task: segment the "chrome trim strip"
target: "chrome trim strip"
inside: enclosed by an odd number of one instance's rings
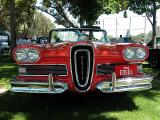
[[[26,77],[30,76],[34,77],[43,76],[49,76],[47,75],[17,75],[19,76]]]
[[[61,93],[67,90],[68,90],[68,85],[66,83],[58,82],[54,82],[51,86],[54,86],[50,89],[50,88],[49,81],[47,82],[26,82],[13,80],[9,83],[11,83],[11,87],[10,91],[13,92],[29,93],[48,93],[52,94]]]
[[[19,64],[19,66],[22,65],[65,65],[68,66],[65,64]]]
[[[141,77],[132,77],[120,78],[116,80],[116,82],[115,84],[113,79],[112,82],[108,80],[104,81],[101,82],[96,85],[96,88],[105,93],[123,92],[128,91],[137,91],[144,90],[152,88],[152,84],[151,82],[153,79],[153,77],[146,75],[145,75]]]
[[[26,77],[30,76],[34,77],[43,76],[49,76],[47,75],[18,75],[20,76],[24,77],[22,76]],[[57,75],[60,76],[68,76],[66,75]]]
[[[17,81],[13,80],[9,82],[13,85],[39,85],[42,86],[40,85],[44,86],[42,85],[46,86],[47,85],[48,87],[49,83],[47,82],[31,82]],[[68,85],[66,83],[58,82],[54,82],[54,86],[62,85],[63,84]]]
[[[38,76],[47,76],[49,75],[18,75],[21,76],[25,76],[23,77],[27,76],[25,77],[30,76],[34,77],[35,76],[35,77]],[[69,76],[67,75],[57,75],[60,76]]]
[[[90,71],[89,73],[90,67],[90,52],[88,50],[80,49],[78,50],[76,50],[74,56],[75,62],[75,66],[76,80],[77,82],[80,87],[85,87],[87,84],[89,80],[89,75]],[[85,51],[89,54],[88,55],[89,60],[88,58],[89,62],[88,61],[89,64],[87,72],[86,81],[84,85],[81,85],[79,81],[80,81],[78,77],[77,68],[77,64],[76,66],[77,62],[76,58],[77,52],[79,52],[80,51]],[[83,78],[83,75],[82,76]]]
[[[53,94],[62,93],[68,89],[59,88],[55,88],[57,89],[50,90],[47,88],[36,88],[22,87],[12,87],[11,90],[11,92],[24,93],[44,93]]]
[[[16,81],[11,81],[10,83],[13,85],[48,85],[48,83],[46,82],[30,82]]]

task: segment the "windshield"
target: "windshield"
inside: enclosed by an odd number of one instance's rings
[[[8,36],[2,35],[0,35],[0,42],[7,42],[8,40]]]
[[[106,36],[106,32],[102,30],[98,30],[86,29],[65,29],[63,30],[53,30],[50,35],[51,35],[51,42],[64,42],[69,41],[73,42],[84,41],[102,42],[107,43],[108,41]]]

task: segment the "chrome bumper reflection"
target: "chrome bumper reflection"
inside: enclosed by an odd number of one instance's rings
[[[14,79],[10,82],[11,84],[11,90],[9,91],[15,92],[30,93],[47,93],[52,94],[61,93],[67,90],[68,88],[67,84],[66,83],[58,82],[54,82],[53,79],[52,75],[49,75],[48,78],[48,83],[46,82],[27,82],[17,81]]]
[[[117,79],[115,73],[112,73],[112,81],[105,81],[101,82],[98,84],[97,84],[96,88],[105,93],[121,92],[130,91],[137,91],[146,90],[152,88],[152,84],[151,83],[153,79],[153,77],[146,75],[145,75],[141,77],[131,77],[121,78]]]

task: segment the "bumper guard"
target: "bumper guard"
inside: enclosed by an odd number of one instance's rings
[[[131,77],[121,78],[117,79],[116,76],[116,75],[113,71],[112,76],[112,81],[106,81],[100,82],[100,83],[96,85],[96,88],[105,93],[123,92],[128,91],[139,91],[146,90],[152,88],[152,83],[151,83],[153,79],[154,78],[148,75],[146,75],[139,77]]]
[[[61,93],[67,90],[68,88],[67,84],[66,83],[58,82],[54,82],[52,74],[49,74],[48,79],[48,83],[46,82],[28,82],[16,81],[15,77],[13,80],[11,80],[10,84],[11,82],[11,89],[10,91],[14,92],[29,93],[47,93],[52,94]]]

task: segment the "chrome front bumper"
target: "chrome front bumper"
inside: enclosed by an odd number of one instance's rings
[[[68,88],[67,84],[66,83],[58,82],[54,82],[53,77],[51,74],[48,77],[48,82],[26,82],[18,81],[15,79],[11,80],[11,87],[10,91],[14,92],[29,93],[47,93],[52,94],[61,93],[67,90]]]
[[[106,81],[108,80],[99,83],[99,84],[96,85],[96,88],[105,93],[123,92],[128,91],[139,91],[146,90],[152,88],[152,83],[151,83],[153,79],[153,77],[146,75],[139,77],[131,77],[121,78],[117,79],[115,73],[112,73],[112,80],[110,81]]]

